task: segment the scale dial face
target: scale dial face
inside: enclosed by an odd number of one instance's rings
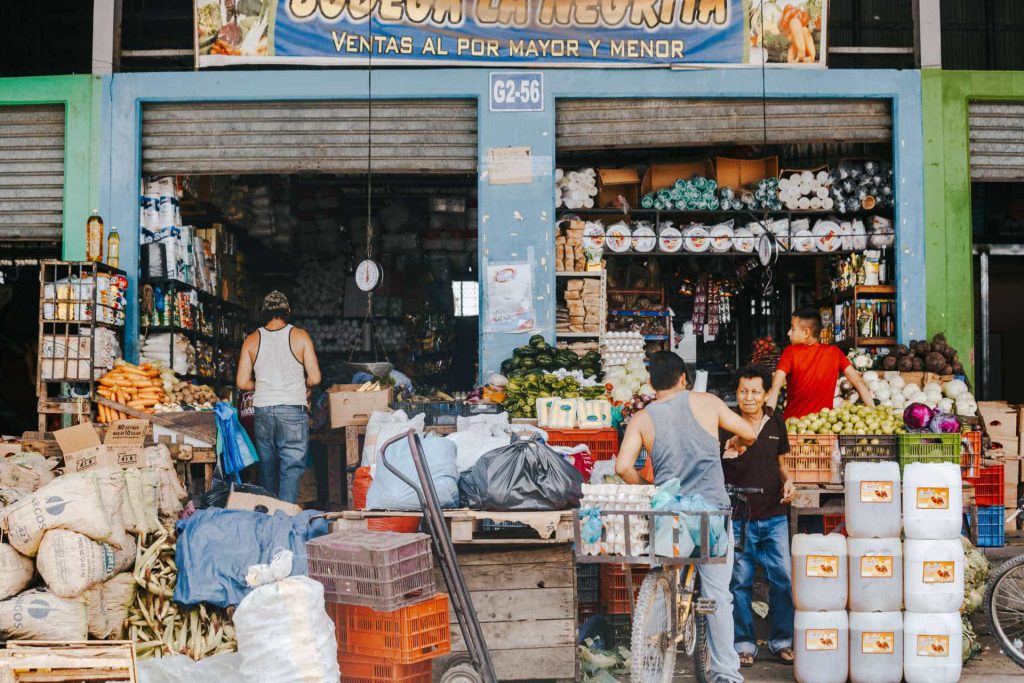
[[[362,291],[367,292],[372,292],[380,286],[383,276],[383,272],[381,266],[377,262],[370,259],[366,259],[359,263],[355,271],[355,279],[357,287]]]
[[[775,236],[771,233],[766,232],[761,237],[758,243],[758,254],[759,260],[762,266],[767,267],[774,264],[778,257],[778,244]]]

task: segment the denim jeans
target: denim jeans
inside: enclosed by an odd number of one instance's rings
[[[742,683],[744,679],[740,672],[740,663],[733,641],[734,635],[733,614],[734,616],[733,596],[730,592],[730,578],[733,574],[734,554],[734,544],[730,543],[725,564],[704,564],[698,565],[700,580],[701,596],[716,600],[716,611],[707,616],[708,640],[710,655],[711,680],[715,683]]]
[[[791,591],[791,560],[787,516],[782,515],[765,519],[746,522],[746,534],[744,552],[736,558],[730,589],[734,598],[733,609],[735,628],[735,648],[738,653],[757,654],[757,649],[752,608],[753,583],[757,565],[761,566],[769,585],[769,614],[771,625],[769,644],[770,651],[776,654],[783,649],[792,647],[794,615],[794,608]],[[734,536],[739,539],[741,522],[734,522]]]
[[[260,460],[261,485],[283,501],[294,503],[298,497],[300,480],[306,468],[305,462],[308,445],[309,423],[305,406],[289,405],[254,408],[255,444]]]

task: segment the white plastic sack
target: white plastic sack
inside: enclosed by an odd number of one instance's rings
[[[390,439],[411,429],[415,429],[421,437],[424,433],[426,414],[420,414],[410,419],[404,411],[399,410],[394,412],[386,412],[376,411],[372,413],[366,429],[364,445],[362,453],[362,467],[371,467],[371,474],[375,474],[375,467],[379,457],[380,446]]]
[[[123,637],[123,627],[130,605],[135,600],[136,584],[133,574],[127,572],[118,574],[107,581],[91,588],[82,594],[87,607],[89,636],[100,639],[115,639]]]
[[[4,527],[8,530],[11,545],[21,553],[30,556],[35,556],[44,533],[50,529],[69,529],[82,534],[98,542],[119,543],[117,538],[124,530],[114,524],[104,504],[95,474],[91,472],[64,474],[34,493],[5,509],[3,513]]]
[[[132,566],[136,555],[135,539],[126,535],[122,549],[116,549],[109,545],[95,542],[81,534],[63,529],[55,529],[46,532],[40,544],[36,561],[38,572],[54,595],[65,598],[78,597],[89,588]]]
[[[492,431],[492,425],[486,424],[474,424],[469,428],[450,434],[445,438],[456,445],[457,453],[456,465],[459,472],[469,469],[486,453],[509,444],[511,436],[506,433],[496,437]],[[494,417],[489,415],[480,417]]]
[[[0,543],[0,599],[4,599],[22,592],[30,585],[35,574],[34,564],[32,559],[19,553],[11,546],[5,543]]]
[[[456,447],[449,439],[428,434],[421,442],[426,467],[431,477],[440,507],[450,509],[459,508],[458,472],[456,468]],[[419,511],[421,507],[417,492],[393,473],[381,461],[367,493],[366,508],[370,510],[406,510]],[[419,479],[408,442],[404,440],[392,445],[385,453],[389,464],[396,467],[406,477],[419,485]]]
[[[493,414],[483,414],[466,417],[458,416],[456,420],[456,428],[457,432],[484,427],[493,435],[497,435],[501,433],[507,433],[509,429],[509,417],[507,412]]]
[[[306,576],[289,576],[292,565],[292,552],[280,551],[269,565],[257,565],[250,568],[245,580],[254,590],[242,600],[233,616],[241,661],[239,679],[245,681],[273,681],[277,683],[316,683],[335,682],[340,679],[334,625],[326,613],[322,585]]]
[[[23,593],[9,600],[0,602],[0,633],[7,639],[45,640],[50,641],[87,641],[88,634],[86,606],[82,599],[63,599],[43,589],[35,589]]]
[[[199,661],[194,661],[189,656],[180,655],[142,660],[138,661],[137,670],[139,683],[227,683],[241,680],[239,669],[242,660],[238,653],[232,652],[215,655]]]

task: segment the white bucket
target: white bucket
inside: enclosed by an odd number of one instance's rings
[[[902,679],[904,650],[903,645],[903,615],[899,610],[880,612],[849,612],[850,649],[850,679],[852,683],[899,683]]]
[[[907,683],[956,683],[960,677],[962,665],[962,624],[959,612],[951,612],[939,614],[922,614],[907,612],[904,616],[904,677]]]
[[[902,543],[898,537],[879,539],[848,538],[849,610],[858,612],[895,611],[902,609],[904,584],[903,573],[903,552]]]
[[[961,539],[947,540],[921,540],[907,539],[904,543],[904,602],[907,611],[921,613],[941,613],[958,611],[964,598],[964,553]]]
[[[959,539],[961,534],[963,506],[961,473],[959,463],[911,463],[905,467],[903,475],[903,513],[905,537],[909,539]]]
[[[845,610],[833,611],[811,612],[797,610],[794,619],[794,670],[795,678],[798,683],[846,683],[849,669],[849,624],[847,614]]]
[[[794,603],[799,611],[846,610],[848,592],[847,569],[847,538],[838,534],[796,534],[792,540],[792,560],[793,564],[792,579]]]
[[[846,530],[850,537],[871,538],[898,537],[902,529],[900,472],[898,462],[851,462],[846,465],[844,479],[846,483],[845,512]]]

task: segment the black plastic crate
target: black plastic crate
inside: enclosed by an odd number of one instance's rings
[[[596,563],[576,564],[577,582],[577,596],[579,604],[594,604],[600,602],[600,565]]]
[[[623,614],[621,615],[605,615],[605,644],[607,649],[612,650],[620,647],[631,648],[632,618],[632,614]]]

